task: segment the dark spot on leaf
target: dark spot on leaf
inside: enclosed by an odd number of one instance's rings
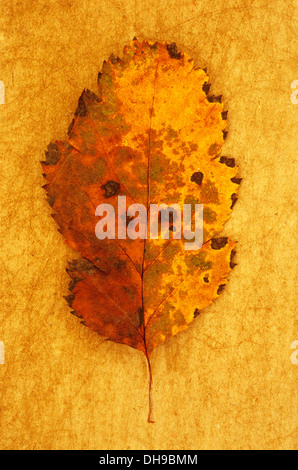
[[[119,330],[119,335],[124,337],[128,336],[126,337],[132,338],[134,337],[134,333],[130,332],[125,332],[123,335]]]
[[[48,204],[52,207],[53,207],[55,200],[54,196],[50,195],[48,195],[47,200]]]
[[[232,168],[235,167],[235,159],[233,158],[229,158],[225,156],[221,156],[219,161],[227,166]]]
[[[196,184],[200,186],[202,182],[204,175],[202,172],[195,172],[191,177],[191,181],[196,183]]]
[[[221,284],[221,286],[220,284],[217,290],[217,294],[220,295],[224,289],[225,288],[225,284]]]
[[[127,228],[129,224],[133,219],[134,221],[134,217],[132,216],[130,216],[126,214],[126,226]]]
[[[159,231],[161,229],[161,225],[162,213],[168,214],[169,222],[169,231],[173,232],[176,231],[176,227],[174,231],[174,228],[173,223],[175,222],[177,218],[177,214],[174,212],[172,212],[169,208],[167,209],[161,209],[158,213],[158,227]]]
[[[73,307],[72,306],[75,296],[74,294],[70,294],[66,296],[64,296],[64,297],[67,302],[69,306],[69,307]]]
[[[87,100],[91,102],[95,102],[97,103],[101,102],[101,100],[98,95],[97,95],[93,92],[88,89],[85,89],[83,93],[83,95]]]
[[[240,185],[240,184],[242,180],[242,178],[238,178],[234,177],[230,179],[232,180],[231,181],[236,184]]]
[[[137,311],[138,327],[141,327],[144,323],[144,315],[143,310],[140,306]]]
[[[223,133],[223,139],[226,140],[228,133],[229,132],[224,130],[222,131]]]
[[[45,155],[46,159],[43,163],[46,165],[56,165],[60,158],[59,151],[57,144],[53,142],[51,142],[48,146],[46,152],[45,150]]]
[[[217,220],[217,216],[216,212],[213,211],[210,207],[206,206],[203,209],[203,217],[204,221],[210,224],[216,220]]]
[[[210,103],[218,102],[221,103],[222,99],[222,95],[214,96],[216,95],[210,95],[212,96],[208,96],[207,99]]]
[[[118,60],[117,59],[113,53],[112,53],[109,58],[109,61],[114,65],[116,64]]]
[[[85,90],[84,90],[80,97],[78,101],[78,106],[75,112],[75,116],[79,116],[82,117],[86,116],[88,111],[86,106],[85,99],[90,102],[99,102],[101,101],[99,97],[93,92],[88,89],[87,89]]]
[[[167,49],[170,56],[172,58],[180,60],[181,58],[181,52],[178,53],[178,51],[176,43],[173,42],[173,43],[167,45]]]
[[[234,193],[231,195],[232,205],[231,203],[230,209],[234,209],[233,208],[236,203],[238,199],[237,195]]]
[[[95,265],[92,262],[85,258],[81,258],[79,259],[71,261],[73,262],[68,262],[68,268],[65,270],[69,273],[77,271],[80,272],[84,272],[90,274],[96,269]]]
[[[70,313],[78,318],[82,318],[83,317],[79,315],[76,310],[72,310]],[[83,320],[82,322],[79,323],[85,324]]]
[[[216,143],[215,143],[211,145],[210,146],[208,151],[209,155],[216,155],[218,154],[220,150],[220,146]]]
[[[101,186],[101,189],[104,189],[105,193],[104,196],[105,198],[109,198],[119,193],[120,189],[120,185],[118,182],[111,180]]]
[[[133,41],[137,41],[137,37],[135,35],[133,38]]]
[[[212,84],[205,82],[202,87],[202,89],[206,94],[206,96],[209,92],[211,87],[211,85]]]
[[[196,307],[194,314],[194,318],[198,317],[200,314],[199,308],[198,310]]]
[[[75,278],[71,279],[70,283],[69,281],[68,289],[72,292],[76,285],[76,284],[82,280],[81,278],[73,277]]]
[[[82,94],[79,99],[77,108],[75,112],[75,116],[78,116],[83,117],[87,115],[87,108],[83,98],[83,94]]]
[[[225,111],[221,113],[222,118],[223,120],[227,120],[228,111]]]
[[[238,264],[234,262],[233,263],[234,256],[235,258],[236,250],[232,250],[230,256],[230,268],[232,269]]]
[[[203,279],[205,283],[209,283],[209,276],[207,275],[206,276],[205,275]]]
[[[226,246],[227,242],[228,242],[228,238],[226,237],[221,237],[219,238],[215,238],[211,240],[211,248],[215,250],[218,250]]]
[[[69,136],[73,128],[75,120],[73,119],[68,128],[68,131],[67,132]]]
[[[115,258],[115,259],[112,264],[113,267],[115,268],[119,271],[123,270],[125,268],[126,264],[126,262],[124,260],[118,259]]]

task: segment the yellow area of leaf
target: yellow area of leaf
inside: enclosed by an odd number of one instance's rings
[[[218,290],[221,285],[220,292],[227,281],[227,276],[230,270],[231,253],[236,244],[228,239],[225,246],[218,250],[212,249],[210,241],[204,244],[199,252],[193,251],[186,253],[183,248],[171,258],[171,251],[167,253],[170,247],[164,250],[160,259],[151,268],[153,273],[148,270],[145,274],[145,286],[149,286],[146,281],[157,274],[158,282],[149,281],[150,291],[146,297],[147,310],[146,329],[146,336],[148,340],[148,350],[153,350],[159,343],[185,329],[188,325],[201,310],[209,305],[219,295]],[[171,268],[167,271],[162,269],[163,265],[170,264]]]

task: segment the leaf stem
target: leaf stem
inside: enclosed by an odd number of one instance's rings
[[[153,382],[152,372],[150,360],[148,355],[146,353],[147,364],[148,362],[149,380],[149,408],[148,419],[148,423],[153,423],[155,422],[154,417],[154,411],[153,392],[152,388]]]

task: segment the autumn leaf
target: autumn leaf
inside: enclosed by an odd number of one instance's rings
[[[104,64],[98,78],[98,89],[96,93],[86,90],[82,93],[65,142],[59,141],[50,143],[46,152],[46,160],[42,162],[49,202],[54,212],[53,216],[66,243],[80,254],[80,258],[70,263],[67,270],[71,278],[67,300],[74,314],[88,327],[110,340],[128,345],[145,353],[149,368],[149,422],[153,422],[152,381],[150,358],[152,351],[162,342],[186,328],[200,312],[219,296],[227,282],[228,273],[233,266],[234,242],[220,234],[236,200],[240,179],[236,177],[237,169],[233,158],[220,156],[221,148],[227,134],[225,130],[227,115],[219,96],[211,96],[206,71],[195,67],[193,61],[187,54],[177,51],[176,45],[134,41],[124,51],[121,59],[112,56]],[[118,196],[126,196],[127,204],[140,203],[149,208],[150,204],[203,204],[204,229],[202,247],[196,251],[184,250],[184,240],[162,239],[98,239],[94,231],[99,218],[95,214],[96,206],[107,202],[117,209]],[[127,219],[116,224],[128,224]]]

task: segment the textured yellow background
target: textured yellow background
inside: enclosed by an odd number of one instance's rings
[[[112,0],[0,0],[0,78],[6,85],[6,104],[0,106],[1,204],[1,233],[0,256],[1,281],[0,338],[5,343],[6,365],[0,365],[0,448],[7,449],[290,449],[296,448],[297,414],[295,395],[297,367],[290,362],[291,344],[298,336],[294,321],[295,295],[295,157],[297,153],[297,106],[291,103],[291,82],[297,78],[297,2],[290,0],[175,0]],[[153,354],[154,389],[156,424],[147,424],[147,370],[143,354],[127,347],[107,342],[83,326],[70,314],[65,299],[69,279],[65,271],[67,260],[73,258],[73,253],[62,241],[45,200],[40,164],[46,145],[55,138],[64,139],[83,87],[96,90],[97,73],[104,58],[121,53],[123,47],[135,35],[140,39],[174,41],[194,58],[199,66],[208,68],[214,94],[223,94],[225,106],[229,111],[229,135],[222,154],[236,157],[243,179],[238,202],[224,232],[239,241],[236,266],[224,294],[196,320],[188,330],[162,344]]]

